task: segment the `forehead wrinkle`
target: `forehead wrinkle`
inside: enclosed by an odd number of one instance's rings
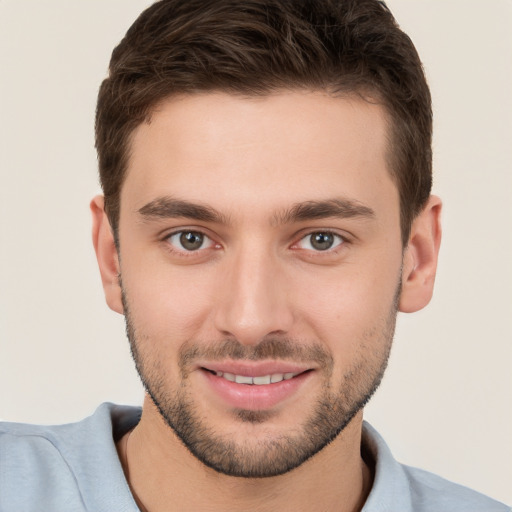
[[[145,222],[154,219],[177,218],[187,218],[205,222],[210,222],[222,224],[228,224],[229,220],[227,216],[208,205],[197,203],[168,196],[162,196],[154,199],[137,210],[137,212]]]
[[[375,213],[373,209],[356,201],[342,198],[336,198],[325,200],[313,200],[296,203],[289,208],[283,211],[275,213],[271,221],[272,225],[276,225],[318,219],[334,217],[341,218],[356,218],[358,217],[370,219],[375,217]]]

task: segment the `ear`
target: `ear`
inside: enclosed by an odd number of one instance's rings
[[[435,196],[431,196],[423,210],[413,221],[408,245],[404,253],[402,276],[402,291],[399,306],[399,310],[403,312],[415,312],[425,307],[430,301],[432,297],[441,238],[441,227],[440,220],[442,204],[440,199]]]
[[[104,210],[104,198],[102,195],[94,197],[90,204],[92,214],[93,226],[92,233],[93,243],[96,254],[107,304],[113,311],[123,314],[121,287],[119,282],[120,268],[118,254],[109,220]]]

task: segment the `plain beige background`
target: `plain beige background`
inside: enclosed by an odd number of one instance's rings
[[[390,0],[388,4],[421,53],[431,85],[435,109],[435,190],[445,201],[443,242],[435,298],[427,309],[415,315],[401,315],[391,362],[383,384],[367,410],[366,418],[380,430],[400,461],[427,469],[510,503],[512,499],[512,374],[512,2],[503,0],[421,0]],[[122,318],[106,309],[90,240],[89,198],[98,191],[93,135],[93,118],[97,88],[107,69],[110,52],[148,0],[0,0],[0,417],[7,420],[50,423],[73,421],[90,414],[102,400],[139,404],[143,394],[131,362]]]

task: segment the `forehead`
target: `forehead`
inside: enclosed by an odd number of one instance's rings
[[[385,192],[398,202],[397,193],[387,168],[387,116],[383,107],[354,96],[339,98],[321,92],[289,91],[261,97],[245,97],[219,93],[189,95],[167,99],[156,108],[149,121],[138,126],[132,135],[130,156],[125,183],[121,195],[121,211],[124,204],[135,210],[157,197],[168,195],[206,203],[227,210],[254,205],[252,212],[284,208],[286,201],[295,202],[342,196],[358,201],[374,203]]]

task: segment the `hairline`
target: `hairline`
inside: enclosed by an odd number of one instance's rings
[[[397,158],[397,146],[395,142],[398,135],[397,131],[399,119],[393,112],[376,87],[372,87],[367,85],[354,88],[348,88],[330,86],[322,87],[310,87],[299,84],[295,86],[287,85],[270,86],[265,90],[255,91],[243,90],[226,87],[216,87],[186,91],[175,91],[163,96],[148,106],[141,120],[133,126],[125,139],[125,144],[122,178],[119,184],[114,212],[107,212],[115,239],[119,241],[119,221],[121,209],[121,196],[123,187],[128,175],[133,145],[133,138],[138,127],[145,123],[150,125],[152,117],[164,103],[177,99],[216,94],[221,94],[248,99],[265,98],[284,93],[302,92],[313,93],[323,93],[334,99],[346,99],[357,98],[370,104],[381,105],[384,115],[386,144],[384,156],[388,173],[398,192],[399,197],[400,223],[402,238],[402,245],[406,247],[412,220],[419,212],[409,219],[403,219],[403,201],[398,173],[393,170],[398,165]],[[115,213],[115,219],[110,215]]]

